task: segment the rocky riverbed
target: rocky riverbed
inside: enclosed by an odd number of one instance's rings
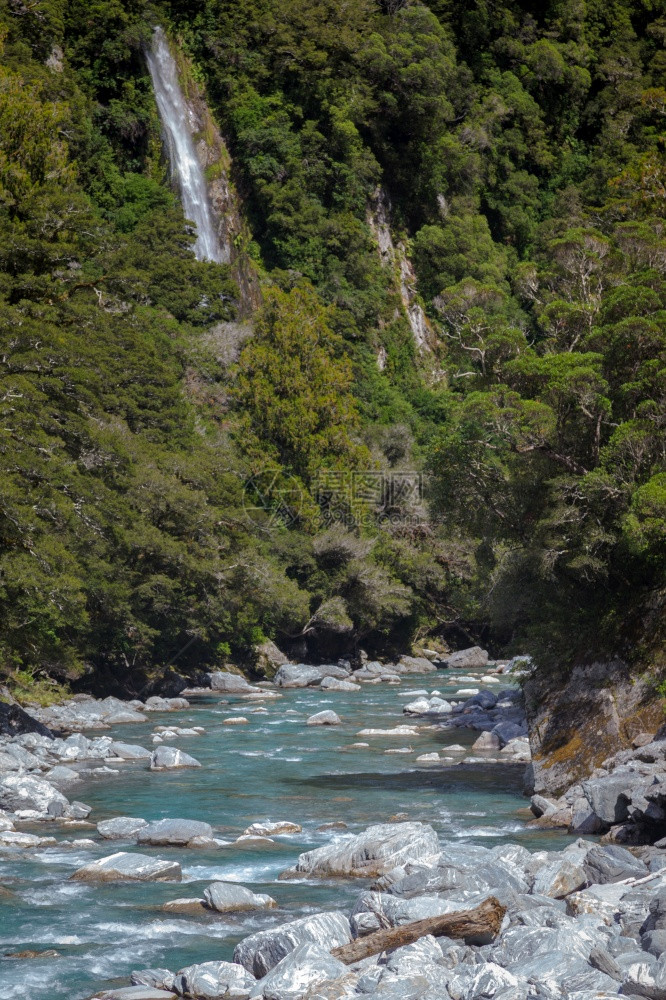
[[[211,688],[186,693],[186,697],[127,703],[83,698],[34,714],[41,723],[62,731],[54,740],[41,731],[0,736],[0,838],[4,875],[0,899],[0,946],[5,954],[3,997],[58,1000],[156,1000],[170,998],[294,1000],[358,997],[370,1000],[568,997],[583,1000],[620,995],[666,998],[666,853],[659,846],[600,843],[603,826],[586,830],[584,839],[564,835],[563,800],[520,798],[529,749],[520,691],[511,679],[521,662],[493,664],[476,648],[438,666],[431,658],[405,657],[395,664],[282,665],[273,684],[253,685],[229,671],[210,676]],[[660,783],[662,741],[648,739],[573,791],[591,810],[626,802],[625,826],[659,802],[652,788]],[[460,940],[421,932],[414,941],[370,954],[359,961],[345,961],[345,949],[353,940],[372,948],[373,935],[485,906],[490,899],[501,915],[497,928]],[[645,803],[626,795],[628,775],[639,775]]]

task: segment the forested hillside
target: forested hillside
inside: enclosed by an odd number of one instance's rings
[[[494,652],[527,647],[547,669],[567,669],[578,657],[633,656],[637,669],[661,662],[666,557],[666,51],[666,4],[661,0],[473,0],[163,0],[4,0],[0,5],[1,546],[0,670],[17,691],[42,692],[45,677],[137,692],[166,667],[191,672],[232,658],[250,662],[252,647],[268,636],[298,656],[334,657],[359,645],[379,654],[436,638],[489,642]],[[219,340],[237,336],[237,293],[229,267],[195,260],[192,237],[169,179],[144,52],[158,23],[186,58],[229,147],[250,237],[238,249],[257,271],[264,299],[238,357],[220,364]],[[413,303],[425,312],[426,341],[416,341],[396,260],[378,247],[389,223],[395,255],[414,268]]]

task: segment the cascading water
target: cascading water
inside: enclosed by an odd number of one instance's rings
[[[152,47],[146,55],[165,136],[171,168],[178,181],[185,216],[196,225],[197,238],[193,248],[197,259],[222,262],[223,256],[217,235],[202,168],[197,158],[188,122],[188,111],[178,79],[177,67],[162,29],[158,26],[154,31]]]

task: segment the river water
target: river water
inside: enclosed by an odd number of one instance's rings
[[[150,773],[144,764],[118,765],[118,775],[88,780],[68,796],[93,806],[92,821],[125,814],[150,820],[168,817],[196,818],[213,824],[220,838],[233,841],[255,820],[289,820],[303,825],[302,834],[278,837],[271,845],[231,844],[215,851],[131,846],[104,840],[94,849],[53,848],[3,854],[2,883],[12,894],[0,897],[0,952],[55,949],[60,957],[1,960],[0,996],[5,1000],[82,1000],[101,988],[128,984],[131,970],[157,966],[176,970],[195,962],[230,959],[237,940],[259,929],[320,910],[350,907],[365,882],[278,881],[279,873],[291,866],[300,852],[361,830],[400,813],[433,825],[444,842],[461,839],[488,845],[512,839],[533,848],[561,846],[564,838],[526,828],[526,800],[521,796],[522,767],[514,764],[418,765],[414,757],[457,742],[469,746],[478,734],[422,727],[417,737],[356,736],[363,727],[391,728],[405,721],[401,711],[409,690],[438,688],[446,698],[460,687],[455,675],[441,673],[404,681],[400,686],[366,685],[360,693],[327,693],[315,690],[286,691],[281,699],[258,704],[235,698],[202,697],[185,712],[153,715],[148,723],[119,726],[109,732],[115,738],[148,746],[156,724],[203,725],[206,734],[172,742],[200,760],[202,768]],[[79,866],[119,850],[136,850],[182,863],[183,883],[88,884],[68,881]],[[204,888],[214,880],[236,881],[278,900],[279,909],[256,914],[185,916],[163,912],[160,905],[173,898],[201,896]],[[308,715],[332,707],[343,720],[339,727],[306,727]],[[97,836],[95,830],[62,831],[55,825],[34,830],[61,838]],[[224,718],[243,714],[249,725],[224,725]],[[348,829],[319,831],[320,825],[342,821]],[[412,747],[413,754],[386,754],[386,749]],[[371,744],[368,748],[348,749],[357,740]]]

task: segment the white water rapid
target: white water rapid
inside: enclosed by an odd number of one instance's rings
[[[222,262],[223,257],[208,196],[203,170],[197,158],[189,125],[188,111],[178,79],[177,67],[162,29],[158,26],[154,32],[152,46],[146,55],[165,136],[171,169],[177,179],[185,216],[195,224],[197,239],[193,249],[197,259]]]

